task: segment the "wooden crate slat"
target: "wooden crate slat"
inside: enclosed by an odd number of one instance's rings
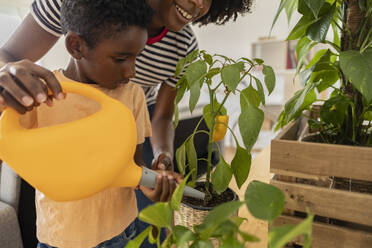
[[[283,191],[286,197],[286,208],[299,211],[306,212],[307,207],[311,213],[325,217],[329,217],[346,221],[353,222],[364,225],[372,226],[372,195],[344,191],[340,190],[330,189],[315,186],[271,180],[271,184],[277,187]]]
[[[372,181],[372,148],[338,145],[323,144],[307,142],[301,142],[286,140],[273,140],[271,144],[271,168],[286,171],[304,173],[320,176],[328,176],[345,177],[368,181]]]
[[[329,248],[333,247],[342,248],[363,248],[372,247],[372,234],[370,233],[360,231],[356,231],[341,227],[339,227],[327,224],[317,223],[314,222],[312,226],[313,226],[312,235],[312,248]],[[303,220],[302,219],[293,217],[285,216],[279,216],[275,221],[274,225],[292,224],[296,224]],[[301,244],[303,242],[298,237],[295,241]]]

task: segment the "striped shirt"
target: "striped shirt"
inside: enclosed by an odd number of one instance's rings
[[[131,80],[143,87],[148,105],[155,104],[158,90],[161,84],[165,83],[171,87],[175,87],[176,83],[183,73],[176,78],[174,76],[178,60],[185,57],[194,50],[198,49],[197,40],[190,26],[187,26],[179,32],[175,32],[164,29],[162,33],[156,37],[149,38],[144,49],[137,58],[136,63],[136,76]],[[46,31],[58,37],[62,35],[60,20],[60,9],[62,0],[35,0],[32,4],[31,13],[37,23]]]

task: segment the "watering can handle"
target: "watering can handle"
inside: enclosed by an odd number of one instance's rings
[[[78,94],[89,98],[97,102],[101,105],[102,109],[108,102],[107,100],[112,98],[107,96],[102,92],[86,84],[74,82],[60,82],[61,85],[64,92]],[[20,125],[19,119],[20,114],[12,108],[7,108],[3,111],[0,122],[1,130],[1,134],[9,133],[15,131],[21,131],[25,129]]]
[[[145,167],[142,167],[143,171],[142,172],[142,176],[139,185],[146,186],[144,187],[154,188],[155,186],[156,181],[156,177],[158,173],[152,170]],[[185,186],[184,191],[184,195],[186,196],[204,200],[205,196],[205,194],[197,190],[187,186]]]

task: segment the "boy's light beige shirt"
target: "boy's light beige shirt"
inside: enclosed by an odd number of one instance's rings
[[[35,199],[37,215],[37,236],[39,241],[55,247],[64,248],[80,248],[93,247],[106,240],[108,240],[123,232],[126,227],[133,221],[138,214],[134,190],[129,188],[112,188],[96,194],[88,198],[77,201],[69,202],[55,202],[49,199],[42,193],[37,190]],[[53,108],[49,108],[44,104],[35,111],[25,116],[23,121],[25,126],[35,126],[42,127],[70,121],[81,118],[96,112],[99,108],[99,104],[94,101],[78,95],[72,94],[68,94],[66,100],[59,101],[55,100]],[[108,95],[120,101],[132,110],[137,126],[138,138],[138,144],[143,143],[145,137],[151,136],[151,127],[144,94],[141,87],[133,83],[129,83],[112,90],[98,88]],[[60,71],[55,71],[58,81],[73,81],[63,76]],[[61,151],[61,156],[64,156],[63,151]]]

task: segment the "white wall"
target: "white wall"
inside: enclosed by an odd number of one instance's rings
[[[242,17],[240,15],[236,22],[231,22],[223,26],[211,25],[200,27],[194,26],[193,28],[198,38],[200,49],[204,49],[212,53],[220,53],[234,58],[238,58],[243,56],[247,57],[251,57],[251,43],[257,41],[259,37],[263,37],[268,36],[272,22],[280,1],[276,0],[256,0],[252,8],[252,12]],[[65,67],[69,60],[69,56],[64,47],[64,40],[62,37],[57,43],[40,62],[40,64],[50,69],[55,69]],[[18,11],[19,15],[24,16],[30,5],[31,0],[0,0],[0,9],[5,6],[11,6],[12,12]],[[273,30],[272,35],[278,39],[285,39],[289,29],[285,15],[282,13],[278,20],[276,25]]]
[[[256,0],[253,4],[251,13],[246,14],[245,16],[239,16],[236,22],[231,22],[223,26],[211,25],[200,27],[194,26],[193,29],[198,38],[200,49],[204,49],[211,53],[217,53],[226,55],[236,59],[240,57],[251,57],[251,43],[257,41],[259,37],[265,37],[269,36],[270,28],[280,2],[279,0]],[[284,11],[279,18],[272,32],[272,36],[278,39],[285,39],[289,32],[286,16],[285,17]]]

